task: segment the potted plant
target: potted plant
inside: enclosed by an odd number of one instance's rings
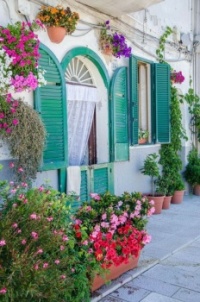
[[[110,22],[109,20],[104,23],[100,24],[101,28],[100,33],[100,38],[99,45],[100,43],[100,48],[104,54],[108,55],[112,55],[117,58],[119,58],[123,56],[126,57],[130,57],[131,55],[131,47],[128,46],[126,42],[125,36],[120,33],[111,30],[110,26]]]
[[[155,185],[156,181],[160,174],[159,171],[158,157],[159,158],[158,154],[154,153],[152,153],[147,156],[144,162],[144,166],[139,170],[145,175],[147,175],[151,177],[151,185],[152,189],[151,194],[146,195],[149,199],[153,199],[155,203],[155,214],[159,214],[161,213],[164,197],[164,195],[162,194],[156,194],[155,191]]]
[[[69,35],[75,31],[77,23],[79,19],[79,14],[76,12],[72,12],[70,8],[68,7],[65,8],[59,5],[55,7],[51,6],[42,6],[36,18],[38,19],[46,26],[47,30],[50,40],[54,43],[60,43],[64,38],[66,34],[70,34]]]
[[[147,142],[149,135],[149,131],[147,130],[139,129],[138,135],[139,143],[140,144],[145,144]]]
[[[137,265],[141,249],[151,240],[145,229],[147,219],[154,211],[153,203],[149,201],[139,193],[132,193],[130,194],[126,192],[120,196],[113,195],[108,192],[100,195],[93,193],[91,195],[91,201],[87,202],[84,202],[75,215],[75,221],[74,228],[75,236],[79,239],[80,245],[84,245],[90,255],[99,266],[99,271],[93,271],[90,276],[91,282],[91,289],[93,291],[102,286],[105,282],[116,278],[121,274]]]
[[[156,192],[162,195],[164,195],[164,197],[162,209],[169,209],[171,202],[172,197],[174,193],[172,188],[171,187],[172,183],[170,182],[172,181],[171,177],[167,176],[159,175],[159,176],[156,181]]]
[[[193,147],[190,151],[188,155],[188,162],[183,173],[183,175],[185,179],[192,188],[194,194],[199,196],[200,194],[200,156],[199,156],[197,148]]]

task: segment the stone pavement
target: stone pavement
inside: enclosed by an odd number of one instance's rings
[[[154,215],[149,219],[147,226],[148,233],[152,235],[152,240],[150,244],[146,245],[142,251],[137,268],[130,271],[108,285],[105,285],[94,293],[91,302],[95,302],[99,301],[104,302],[176,302],[180,301],[189,302],[200,302],[200,196],[189,195],[184,197],[182,204],[171,204],[170,209],[166,210],[162,210],[162,214]]]

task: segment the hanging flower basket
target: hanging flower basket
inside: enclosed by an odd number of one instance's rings
[[[74,12],[73,13],[69,7],[65,8],[63,8],[63,7],[59,5],[55,7],[51,6],[42,6],[36,18],[40,20],[46,27],[47,28],[47,32],[51,41],[54,43],[60,43],[64,38],[67,32],[69,35],[75,31],[77,23],[79,19],[79,17],[78,13]]]
[[[125,37],[121,34],[117,32],[113,32],[110,28],[110,22],[109,20],[104,23],[99,25],[103,26],[102,27],[100,33],[100,39],[99,43],[102,53],[108,55],[112,55],[117,58],[123,57],[127,57],[127,58],[131,56],[131,49],[132,48],[127,45]]]
[[[49,38],[52,41],[50,42],[56,43],[58,44],[62,42],[66,34],[66,29],[63,27],[47,26],[47,31]]]

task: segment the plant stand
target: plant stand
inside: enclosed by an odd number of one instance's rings
[[[131,256],[133,257],[129,258],[129,262],[127,264],[123,263],[118,266],[116,266],[112,265],[109,269],[109,273],[104,277],[106,278],[101,277],[98,275],[96,275],[94,279],[91,287],[91,291],[93,292],[108,282],[117,278],[126,272],[137,267],[139,259],[140,253],[139,251],[138,257]]]

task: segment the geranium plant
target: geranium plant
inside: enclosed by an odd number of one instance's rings
[[[110,21],[109,20],[102,24],[100,24],[102,28],[101,27],[100,36],[100,48],[106,53],[107,50],[110,50],[112,55],[116,57],[117,58],[119,58],[123,56],[126,57],[130,57],[131,55],[131,47],[128,46],[125,38],[122,34],[115,31],[111,31],[110,25]]]
[[[44,25],[49,26],[56,26],[64,27],[66,30],[68,34],[70,34],[74,32],[76,28],[77,23],[79,19],[79,14],[76,12],[72,12],[70,8],[68,7],[65,8],[59,5],[55,7],[51,6],[43,6],[41,7],[39,12],[37,15],[37,19],[39,19]]]
[[[29,91],[34,90],[41,85],[47,84],[43,77],[44,71],[38,69],[39,49],[39,41],[37,35],[33,32],[33,28],[37,28],[40,24],[38,20],[32,24],[28,22],[17,22],[14,24],[10,24],[6,27],[0,26],[0,55],[1,75],[2,79],[0,87],[0,92],[4,94],[8,93],[8,88],[12,88],[14,91],[19,92],[25,90]]]
[[[177,72],[174,70],[175,71],[171,71],[171,73],[170,77],[172,82],[174,83],[181,84],[183,81],[184,83],[185,78],[182,73],[182,71]]]
[[[145,227],[148,218],[154,212],[153,201],[150,202],[139,193],[125,193],[121,196],[118,196],[107,193],[100,195],[92,193],[91,196],[92,198],[90,202],[84,202],[82,206],[78,211],[75,216],[74,230],[76,239],[77,237],[81,245],[86,246],[91,257],[94,257],[100,268],[107,269],[113,264],[117,266],[123,263],[127,263],[130,257],[135,256],[137,257],[140,251],[146,244],[150,242],[151,238],[146,232]]]
[[[90,301],[89,281],[87,276],[88,266],[88,255],[81,246],[77,246],[75,237],[71,229],[70,208],[65,204],[71,202],[69,197],[45,186],[40,186],[39,188],[27,189],[27,183],[23,182],[17,186],[13,183],[9,184],[4,181],[0,181],[0,191],[1,203],[0,212],[1,216],[0,221],[0,299],[2,302],[13,301],[28,302],[26,301],[38,302],[51,301],[86,302]]]

